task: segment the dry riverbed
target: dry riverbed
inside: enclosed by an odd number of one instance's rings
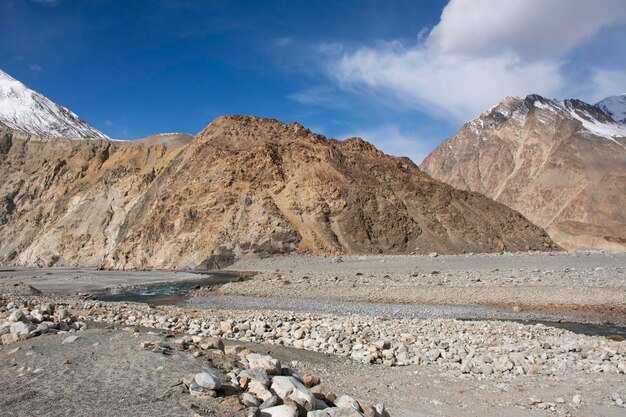
[[[563,253],[474,254],[443,256],[362,256],[320,257],[290,256],[240,261],[229,269],[261,272],[252,279],[242,283],[232,283],[219,287],[219,294],[226,295],[280,298],[352,301],[392,304],[501,306],[518,310],[536,310],[585,311],[596,315],[596,320],[610,320],[622,325],[626,324],[626,253],[601,253],[597,252]]]
[[[532,254],[315,258],[296,256],[238,262],[232,269],[261,272],[248,281],[225,284],[216,291],[205,291],[184,306],[152,306],[136,303],[115,303],[76,298],[66,286],[59,290],[54,281],[64,284],[63,275],[76,276],[69,270],[0,271],[0,326],[10,343],[0,348],[0,408],[10,415],[176,415],[247,416],[250,408],[236,410],[244,395],[191,398],[188,388],[177,383],[197,371],[220,372],[224,382],[240,376],[226,375],[241,358],[198,347],[218,339],[273,356],[299,375],[320,376],[325,392],[350,395],[366,407],[383,402],[391,416],[626,416],[626,342],[598,336],[586,336],[547,326],[487,320],[466,322],[438,316],[438,312],[456,313],[461,306],[470,315],[487,309],[487,314],[529,313],[531,308],[550,308],[554,317],[623,323],[626,303],[625,254],[586,253],[582,254]],[[399,307],[418,308],[411,303],[432,304],[424,317],[415,317],[413,310],[393,314]],[[153,282],[148,273],[133,273],[124,285]],[[83,279],[80,291],[104,288],[96,279]],[[19,281],[42,286],[55,294],[40,293],[24,285],[13,286]],[[181,349],[180,337],[186,335],[196,341]],[[53,302],[62,315],[46,313]],[[36,331],[43,322],[49,323],[50,331]],[[77,275],[97,277],[98,273],[84,271]],[[14,340],[13,328],[26,332]],[[211,300],[224,299],[220,306],[211,306]],[[123,281],[123,271],[109,275]],[[48,390],[48,386],[64,386],[63,391]],[[79,338],[63,344],[73,334]],[[55,408],[46,407],[51,401],[59,405]]]

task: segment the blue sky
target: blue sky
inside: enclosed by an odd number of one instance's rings
[[[131,139],[169,131],[195,133],[221,114],[250,114],[299,123],[330,137],[362,136],[388,153],[410,156],[417,162],[464,123],[509,95],[537,93],[557,98],[576,97],[590,101],[626,92],[626,2],[622,0],[552,0],[350,1],[197,1],[1,0],[0,7],[0,68],[58,103],[67,107],[113,138]]]

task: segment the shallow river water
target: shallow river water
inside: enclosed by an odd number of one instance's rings
[[[477,306],[393,304],[350,302],[333,300],[283,299],[234,296],[215,296],[209,295],[191,299],[190,293],[195,289],[217,285],[240,279],[240,275],[233,273],[208,273],[203,278],[169,283],[150,284],[127,288],[120,288],[121,292],[104,294],[97,298],[102,301],[123,302],[139,302],[158,305],[186,305],[193,308],[202,309],[247,310],[280,310],[307,313],[334,314],[342,315],[355,314],[404,319],[425,319],[444,318],[466,320],[497,320],[514,321],[526,324],[538,324],[565,329],[580,334],[603,336],[617,336],[626,338],[626,328],[608,323],[587,323],[571,321],[571,312],[562,315],[570,320],[555,319],[559,312],[528,311],[516,312],[499,307]]]

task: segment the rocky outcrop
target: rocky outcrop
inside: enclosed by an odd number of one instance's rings
[[[532,94],[524,99],[509,98],[464,126],[461,130],[438,147],[422,163],[421,168],[435,178],[461,189],[479,192],[520,212],[534,223],[546,229],[555,242],[567,249],[595,249],[626,250],[626,127],[613,119],[599,106],[592,106],[578,100],[555,101]],[[614,113],[619,114],[618,107],[613,104]]]
[[[4,179],[0,186],[0,263],[15,265],[65,265],[128,269],[222,267],[240,257],[296,252],[316,254],[410,253],[552,249],[556,247],[541,228],[534,226],[518,213],[479,194],[457,190],[425,175],[409,159],[387,156],[358,137],[340,142],[313,133],[299,125],[246,116],[221,116],[192,139],[178,135],[125,142],[105,140],[51,140],[7,130],[0,132],[0,174]]]

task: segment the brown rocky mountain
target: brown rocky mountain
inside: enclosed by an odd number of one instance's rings
[[[461,189],[476,191],[519,211],[536,224],[546,229],[555,242],[567,249],[595,249],[626,250],[626,126],[615,121],[599,107],[590,105],[578,100],[555,101],[532,94],[524,99],[509,98],[464,126],[460,131],[443,143],[428,156],[421,165],[422,169],[435,178]],[[613,113],[620,114],[616,100],[612,97]]]
[[[518,213],[477,193],[457,190],[422,173],[409,159],[387,156],[359,138],[336,141],[311,132],[298,124],[284,124],[275,120],[243,116],[227,116],[217,119],[194,138],[182,135],[156,136],[140,141],[42,139],[34,135],[8,130],[0,131],[0,263],[4,265],[74,265],[113,268],[186,268],[223,266],[236,257],[250,255],[260,256],[295,251],[312,254],[409,253],[556,249],[546,233]]]

